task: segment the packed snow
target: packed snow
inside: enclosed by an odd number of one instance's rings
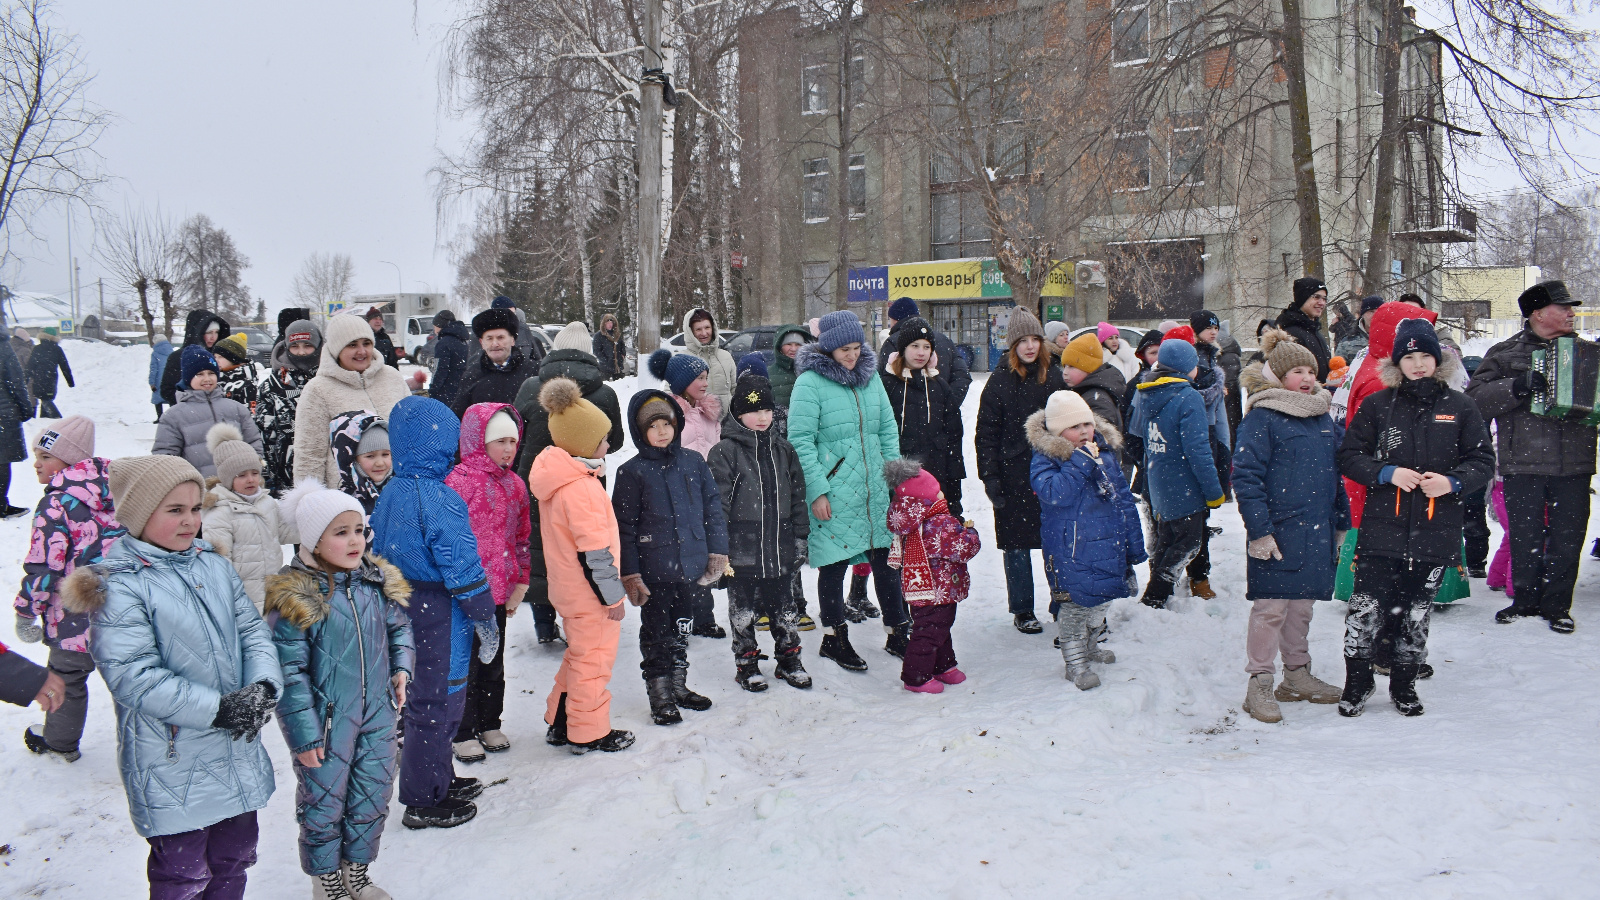
[[[1364,717],[1342,720],[1333,705],[1284,704],[1284,723],[1265,726],[1243,714],[1246,623],[1244,531],[1232,504],[1212,518],[1225,532],[1212,542],[1214,601],[1179,596],[1164,612],[1120,599],[1110,615],[1116,663],[1098,667],[1104,686],[1082,693],[1066,681],[1049,633],[1027,637],[1012,629],[988,503],[975,476],[963,487],[986,547],[971,566],[973,587],[954,628],[955,651],[970,680],[935,697],[904,692],[877,622],[855,627],[851,638],[872,669],[852,674],[816,656],[822,630],[802,634],[815,688],[804,692],[776,682],[762,695],[739,690],[727,640],[693,639],[689,683],[717,704],[673,727],[652,726],[637,666],[637,612],[629,612],[612,685],[614,724],[639,735],[631,750],[578,756],[544,745],[542,713],[561,651],[537,645],[527,613],[511,620],[506,727],[514,748],[457,771],[487,781],[477,820],[454,830],[407,831],[395,802],[374,877],[397,897],[551,896],[728,897],[1408,897],[1593,897],[1600,832],[1600,691],[1595,690],[1600,662],[1600,564],[1585,556],[1574,609],[1577,634],[1556,636],[1537,618],[1502,627],[1491,620],[1505,599],[1475,580],[1473,597],[1435,611],[1429,651],[1437,676],[1418,685],[1428,714],[1404,719],[1387,703],[1384,678]],[[117,772],[111,700],[96,675],[81,761],[70,764],[26,752],[20,734],[41,712],[0,706],[0,897],[94,898],[143,896],[147,845],[133,832]],[[61,410],[96,419],[100,456],[147,453],[154,432],[143,349],[65,342],[79,385],[59,397]],[[291,760],[275,725],[262,732],[276,765],[278,791],[261,815],[260,862],[250,871],[251,898],[304,898],[311,886],[297,865]],[[1340,684],[1343,603],[1319,603],[1311,634],[1314,672]],[[0,582],[18,584],[28,529],[26,518],[0,523]],[[11,501],[31,507],[40,492],[26,463],[15,465]],[[971,474],[971,436],[982,380],[965,402]],[[42,644],[12,648],[42,663]],[[1037,608],[1044,615],[1048,596],[1040,578]],[[635,381],[616,382],[624,402]]]

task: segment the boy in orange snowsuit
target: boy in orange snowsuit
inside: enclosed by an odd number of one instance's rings
[[[538,400],[549,415],[549,430],[553,443],[536,457],[529,472],[529,485],[538,502],[550,601],[563,620],[568,645],[547,705],[547,744],[569,746],[574,754],[597,750],[613,752],[627,748],[635,741],[632,732],[611,729],[609,714],[611,695],[607,688],[617,652],[626,595],[619,571],[621,548],[617,522],[601,480],[611,424],[605,413],[583,398],[578,384],[570,378],[553,378],[543,383]]]

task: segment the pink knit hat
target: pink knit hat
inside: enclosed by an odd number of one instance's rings
[[[1096,327],[1096,334],[1098,339],[1103,343],[1109,338],[1115,336],[1120,336],[1120,332],[1118,328],[1106,322],[1099,322]]]
[[[896,496],[909,497],[921,500],[929,504],[935,502],[942,489],[936,477],[925,469],[920,469],[917,474],[900,483],[895,489]]]
[[[74,415],[61,420],[54,425],[41,431],[32,445],[36,455],[42,452],[60,460],[70,466],[94,456],[95,428],[93,421],[81,415]]]

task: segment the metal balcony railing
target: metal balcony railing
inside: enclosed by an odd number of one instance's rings
[[[1477,213],[1475,209],[1465,207],[1452,198],[1427,199],[1421,197],[1407,209],[1407,214],[1392,232],[1393,239],[1424,243],[1460,243],[1476,241]]]

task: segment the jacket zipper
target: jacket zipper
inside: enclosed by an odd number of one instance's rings
[[[858,414],[858,430],[862,455],[862,462],[864,470],[864,481],[866,488],[866,495],[868,515],[869,541],[873,530],[873,519],[871,513],[871,486],[872,480],[869,473],[865,472],[867,464],[867,449],[865,443],[865,436],[864,413],[861,406],[859,389],[852,389],[851,393],[856,405]]]
[[[323,743],[325,751],[331,747],[331,731],[334,708],[334,703],[330,701],[326,704],[325,711],[325,719],[324,726]]]
[[[361,681],[363,704],[364,708],[367,692],[367,666],[364,647],[364,638],[362,634],[361,622],[351,586],[354,574],[346,575],[345,589],[346,595],[352,610],[358,650],[358,657],[360,661]]]
[[[173,725],[169,725],[169,733],[167,757],[168,761],[176,761],[178,757],[175,744],[179,733],[179,726]]]
[[[765,543],[766,531],[766,524],[764,494],[764,478],[761,471],[759,458],[760,452],[760,435],[757,435],[757,463],[756,470],[758,485],[758,505],[761,510],[761,527],[762,543]],[[766,558],[765,554],[761,552],[760,567],[763,578],[767,576]],[[776,538],[773,545],[775,554],[779,552]],[[772,457],[769,450],[769,459]]]

